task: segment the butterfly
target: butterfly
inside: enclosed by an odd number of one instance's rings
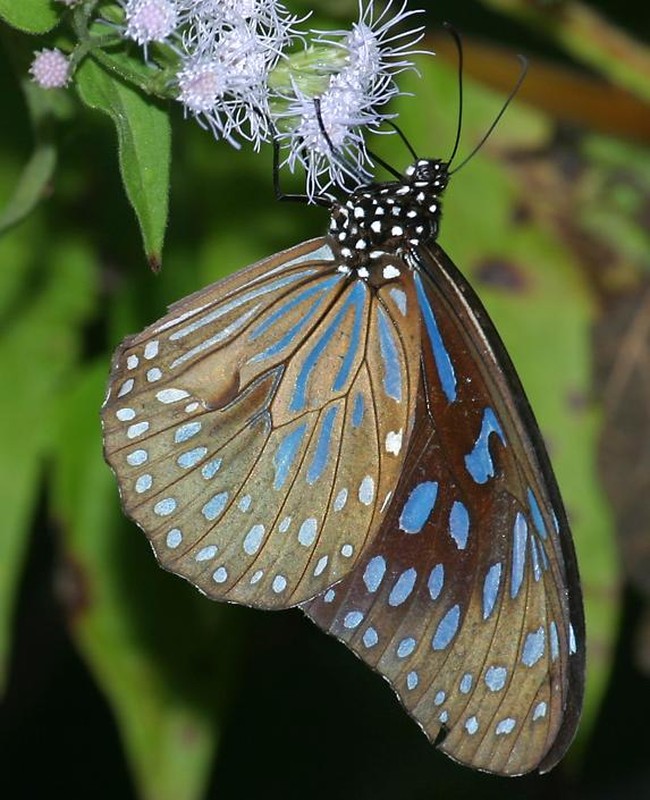
[[[331,201],[328,233],[269,257],[176,303],[162,319],[121,343],[115,354],[102,415],[106,458],[117,477],[124,511],[145,532],[162,567],[185,578],[210,598],[266,609],[298,608],[389,681],[406,710],[439,748],[460,763],[492,773],[514,775],[551,769],[568,749],[579,720],[584,686],[585,632],[577,564],[566,515],[536,422],[506,350],[475,293],[437,242],[442,196],[450,177],[449,162],[417,158],[399,179],[359,186],[342,201]]]

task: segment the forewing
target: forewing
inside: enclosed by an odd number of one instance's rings
[[[399,282],[374,294],[363,280],[352,280],[342,271],[322,238],[289,250],[205,289],[171,308],[167,316],[118,347],[112,366],[109,393],[102,411],[106,457],[118,478],[124,510],[146,533],[162,566],[190,580],[209,596],[262,607],[286,607],[310,598],[344,576],[354,566],[366,541],[374,537],[401,472],[405,450],[395,444],[409,439],[419,378],[419,322],[409,323],[402,311],[413,286],[401,290]]]
[[[435,743],[455,760],[478,769],[511,775],[552,768],[573,739],[582,701],[584,665],[584,623],[575,556],[562,504],[534,419],[506,352],[473,291],[439,248],[420,252],[413,275],[421,317],[422,366],[415,425],[400,482],[379,533],[355,568],[344,580],[302,608],[319,625],[346,643],[360,657],[389,680],[405,707]]]

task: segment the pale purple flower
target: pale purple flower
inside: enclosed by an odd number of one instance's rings
[[[307,178],[307,193],[310,197],[327,191],[333,184],[344,186],[350,177],[356,185],[369,177],[367,166],[371,164],[363,139],[367,132],[378,131],[383,122],[394,117],[382,108],[400,92],[393,76],[405,69],[414,68],[409,58],[415,52],[413,48],[423,36],[423,27],[395,33],[393,28],[408,18],[422,12],[407,10],[405,1],[397,8],[391,0],[375,18],[374,3],[359,1],[359,21],[353,25],[351,31],[338,31],[319,37],[318,42],[342,49],[345,53],[345,64],[329,81],[328,88],[319,96],[320,118],[317,113],[315,99],[304,94],[294,85],[295,98],[289,100],[287,109],[278,116],[288,121],[279,137],[289,152],[283,162],[293,171],[298,163],[305,167]]]
[[[186,55],[177,74],[178,99],[203,126],[211,129],[215,135],[235,143],[237,136],[251,141],[256,148],[270,137],[268,76],[281,57],[283,50],[292,38],[295,20],[281,4],[267,0],[224,0],[216,4],[213,0],[201,0],[193,5],[186,0],[179,0],[181,17],[186,25],[182,40],[182,49]]]
[[[407,0],[404,0],[396,12],[393,0],[389,0],[377,17],[373,1],[364,4],[363,0],[359,0],[359,22],[353,23],[351,31],[336,31],[320,38],[321,42],[344,48],[347,52],[348,69],[359,83],[366,86],[378,80],[381,82],[385,77],[391,77],[405,69],[413,69],[412,56],[417,52],[414,48],[424,35],[424,26],[394,33],[393,28],[410,17],[422,14],[420,9],[407,10]]]
[[[44,89],[62,88],[66,86],[70,77],[70,66],[69,59],[64,53],[57,49],[45,49],[36,53],[29,70],[35,83]]]
[[[126,23],[125,30],[125,36],[146,47],[149,43],[166,41],[176,30],[178,23],[178,9],[175,0],[125,0],[124,7]]]
[[[280,134],[280,139],[289,149],[284,162],[292,172],[299,163],[306,171],[306,192],[310,197],[327,191],[333,184],[345,187],[347,178],[355,185],[370,178],[364,166],[368,159],[364,142],[363,129],[376,123],[374,112],[366,109],[366,97],[362,90],[339,74],[331,77],[328,88],[317,99],[306,95],[294,84],[294,96],[290,101],[286,111],[279,115],[279,119],[298,120],[289,132]]]

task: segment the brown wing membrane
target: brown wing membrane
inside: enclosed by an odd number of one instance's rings
[[[395,444],[409,439],[419,376],[419,335],[417,317],[411,323],[400,311],[406,301],[415,304],[412,285],[373,294],[365,281],[347,279],[323,238],[276,255],[175,305],[164,318],[122,344],[114,357],[107,400],[102,411],[106,457],[118,478],[125,512],[145,531],[162,566],[190,580],[209,596],[261,607],[282,608],[307,600],[344,576],[354,566],[366,541],[373,538],[401,471],[405,450]]]
[[[576,563],[565,514],[533,416],[505,350],[474,293],[438,246],[420,253],[413,272],[421,315],[422,361],[415,424],[400,481],[379,532],[351,573],[321,596],[301,606],[307,615],[389,680],[400,699],[431,740],[455,760],[478,769],[505,775],[548,770],[560,759],[574,735],[582,701],[584,666],[584,624]]]

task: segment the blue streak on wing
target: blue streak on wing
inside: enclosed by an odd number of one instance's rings
[[[264,333],[285,315],[302,302],[312,297],[317,296],[313,304],[304,316],[279,339],[265,350],[257,354],[250,359],[251,364],[276,355],[289,345],[314,316],[324,301],[326,293],[341,280],[342,276],[336,275],[318,286],[307,289],[286,303],[258,325],[251,333],[249,340],[253,341]]]
[[[502,568],[501,562],[495,562],[489,569],[485,577],[483,587],[483,619],[485,620],[489,618],[495,607],[501,580]]]
[[[307,473],[307,482],[311,485],[315,483],[322,474],[328,461],[332,431],[335,418],[338,410],[338,406],[330,406],[323,416],[320,432],[314,456]]]
[[[536,539],[532,534],[530,538],[531,558],[534,578],[537,583],[540,579],[542,574],[542,567],[540,563],[539,553]]]
[[[296,381],[295,388],[289,406],[290,411],[299,412],[305,408],[306,402],[307,383],[310,375],[316,366],[320,357],[330,343],[345,317],[351,305],[356,304],[358,315],[364,303],[366,290],[364,282],[358,281],[352,289],[332,322],[318,340],[305,360]],[[345,368],[345,364],[350,354],[349,350],[333,387],[334,391],[339,378]]]
[[[491,407],[486,407],[484,411],[480,433],[471,452],[465,456],[466,468],[476,483],[483,484],[491,477],[495,475],[494,466],[489,448],[489,438],[491,433],[496,433],[505,447],[506,443],[505,436],[495,413]]]
[[[384,388],[388,396],[401,403],[402,395],[402,383],[398,348],[395,342],[388,317],[380,306],[377,311],[378,313],[378,328],[381,354],[384,366],[384,373],[383,382]]]
[[[526,562],[526,554],[528,534],[528,525],[526,519],[522,513],[518,512],[516,516],[513,528],[513,537],[512,558],[510,595],[512,599],[516,598],[521,588],[524,578]]]
[[[298,450],[300,446],[307,427],[307,423],[303,423],[286,435],[280,443],[276,452],[273,458],[273,463],[275,468],[274,489],[279,490],[284,485]]]
[[[436,366],[444,394],[450,403],[455,401],[457,396],[456,387],[456,377],[451,359],[442,339],[433,310],[427,296],[419,274],[414,271],[414,278],[418,299],[429,337]]]
[[[362,393],[358,392],[355,397],[352,415],[352,427],[358,428],[361,424],[363,419],[365,408],[365,401]]]
[[[344,388],[348,380],[360,342],[366,291],[365,286],[362,282],[357,282],[351,293],[350,300],[354,299],[355,309],[355,316],[348,349],[332,387],[333,391],[338,392]]]
[[[547,539],[547,532],[536,497],[532,490],[528,489],[527,495],[532,518],[535,526],[539,534],[543,539]]]

